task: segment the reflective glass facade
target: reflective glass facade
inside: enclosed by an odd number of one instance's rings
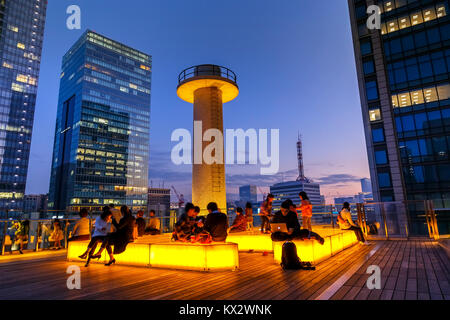
[[[149,147],[151,78],[151,56],[130,48],[91,31],[87,31],[67,53],[63,59],[60,86],[49,197],[49,209],[57,210],[76,209],[80,207],[99,208],[107,204],[126,205],[134,209],[147,207]]]
[[[27,174],[37,91],[47,4],[45,0],[0,0],[0,210],[22,210]]]
[[[372,176],[378,201],[427,200],[433,200],[437,208],[450,208],[450,8],[448,0],[417,0],[365,1],[350,0],[349,4],[352,20],[353,34],[363,110]],[[377,4],[382,10],[382,21],[381,30],[369,31],[366,26],[368,16],[366,12],[367,6]]]

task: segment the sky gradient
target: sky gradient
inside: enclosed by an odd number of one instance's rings
[[[224,106],[224,127],[232,129],[280,129],[280,174],[268,177],[259,175],[259,166],[227,166],[227,191],[231,196],[237,193],[239,185],[256,184],[266,190],[273,183],[295,179],[297,175],[296,143],[298,132],[303,135],[305,172],[307,176],[320,183],[328,201],[339,195],[352,195],[361,191],[359,179],[369,176],[368,165],[347,5],[347,1],[311,0],[271,1],[263,0],[230,0],[226,1],[208,0],[134,0],[124,1],[90,0],[49,0],[27,186],[27,193],[48,193],[62,56],[87,28],[154,56],[153,58],[150,158],[150,179],[154,186],[174,186],[190,198],[191,166],[177,167],[171,163],[170,152],[175,143],[171,143],[171,133],[178,128],[192,129],[193,107],[176,96],[177,76],[183,69],[195,65],[209,63],[226,66],[236,72],[240,89],[240,97]],[[73,4],[79,5],[82,11],[82,30],[70,30],[66,29],[67,7]]]

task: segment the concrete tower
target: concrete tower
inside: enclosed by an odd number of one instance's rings
[[[223,103],[231,101],[237,97],[239,92],[235,73],[226,68],[214,65],[200,65],[184,70],[179,76],[179,82],[177,93],[180,98],[185,101],[194,104],[194,135],[192,183],[192,199],[193,203],[201,208],[201,214],[207,214],[206,207],[209,202],[216,202],[219,208],[223,213],[227,213],[225,172],[223,142],[221,146],[220,154],[216,154],[220,159],[219,163],[208,164],[204,162],[203,155],[205,150],[212,142],[208,141],[204,142],[204,133],[210,129],[217,129],[223,135]],[[201,128],[198,126],[201,122]]]

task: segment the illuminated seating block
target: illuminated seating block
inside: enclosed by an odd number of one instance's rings
[[[146,243],[130,243],[127,247],[126,251],[120,254],[114,256],[116,260],[116,264],[128,265],[137,266],[149,266],[150,262],[150,244]],[[67,255],[67,259],[70,261],[85,261],[87,260],[82,260],[78,257],[86,251],[89,241],[73,241],[69,243]],[[105,249],[102,253],[102,257],[98,260],[91,260],[92,263],[105,263],[109,261],[109,257]],[[99,247],[98,245],[96,252]]]
[[[232,243],[193,244],[178,243],[162,243],[151,245],[150,260],[150,266],[155,267],[177,269],[201,271],[236,270],[239,266],[238,244]]]
[[[248,251],[252,250],[258,252],[273,252],[273,244],[270,235],[264,234],[258,234],[236,233],[230,233],[227,238],[227,242],[234,243],[238,244],[239,251]]]
[[[309,262],[318,263],[332,256],[357,243],[358,242],[356,236],[353,231],[342,231],[336,234],[324,237],[324,246],[314,240],[293,240],[297,248],[297,253],[301,261],[305,261]],[[282,250],[284,242],[273,242],[274,250],[274,261],[281,264]]]
[[[239,266],[238,245],[233,243],[192,244],[171,242],[155,243],[150,243],[146,241],[128,244],[126,251],[121,254],[115,255],[116,264],[121,265],[152,267],[201,271],[236,270]],[[78,258],[86,251],[89,241],[74,241],[69,243],[67,255],[68,261],[86,261]],[[100,260],[91,260],[92,263],[105,263],[110,259],[105,249]]]

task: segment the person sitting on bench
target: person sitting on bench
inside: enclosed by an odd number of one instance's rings
[[[287,200],[282,203],[281,207],[281,211],[277,212],[273,219],[272,224],[283,224],[286,226],[286,230],[274,230],[272,234],[272,241],[285,241],[298,240],[313,239],[317,241],[323,245],[325,240],[318,234],[310,231],[306,229],[301,229],[300,224],[297,217],[297,214],[290,210],[291,201]]]
[[[365,239],[361,228],[354,223],[352,219],[351,212],[350,204],[346,201],[343,205],[343,209],[340,212],[337,220],[341,230],[353,230],[360,244],[367,245],[371,245]]]
[[[229,229],[229,233],[235,233],[242,232],[246,231],[247,227],[247,220],[245,216],[242,208],[238,207],[236,210],[236,217],[232,225]]]
[[[145,229],[145,234],[148,235],[157,235],[161,234],[160,227],[161,229],[161,222],[159,218],[155,216],[157,215],[156,214],[155,210],[150,210],[149,216],[150,216],[149,224],[148,225]]]
[[[209,214],[206,219],[205,224],[205,230],[209,232],[212,237],[212,242],[225,242],[227,237],[228,225],[228,220],[227,216],[219,211],[217,203],[211,201],[207,207]]]

